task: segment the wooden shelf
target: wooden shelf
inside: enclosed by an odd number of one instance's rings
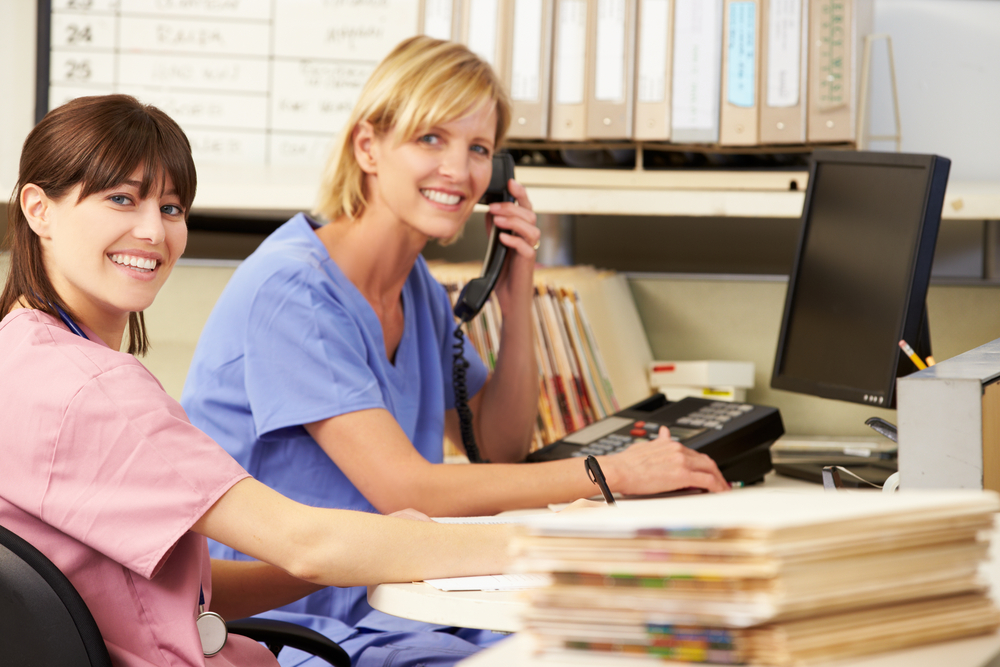
[[[558,168],[528,168],[517,169],[518,178],[528,188],[535,210],[540,213],[618,215],[716,217],[798,217],[801,213],[809,173],[796,171],[666,171],[602,170]]]
[[[518,177],[528,188],[536,211],[540,213],[762,218],[798,218],[801,214],[808,177],[808,172],[784,171],[625,171],[541,168],[519,168]],[[949,185],[941,218],[947,220],[1000,220],[1000,183],[957,182]]]
[[[958,182],[949,184],[942,214],[942,219],[963,220],[1000,220],[1000,183],[990,182]]]
[[[528,189],[536,212],[543,214],[572,214],[702,217],[774,218],[798,218],[801,213],[808,176],[806,171],[657,171],[609,170],[539,167],[518,167],[516,176]],[[316,169],[273,169],[264,183],[237,169],[215,170],[203,167],[199,175],[200,182],[194,213],[283,218],[312,208],[321,174]],[[942,218],[952,220],[1000,220],[1000,183],[959,183],[949,185]]]

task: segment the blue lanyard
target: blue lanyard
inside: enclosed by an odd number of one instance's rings
[[[59,306],[52,304],[62,320],[73,333],[86,339],[89,340],[88,336],[83,331]]]

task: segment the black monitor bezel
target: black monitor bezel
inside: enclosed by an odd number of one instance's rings
[[[889,353],[895,355],[894,372],[884,378],[883,390],[874,392],[785,375],[782,370],[797,281],[801,268],[805,246],[809,234],[817,172],[824,163],[920,167],[928,172],[928,184],[923,193],[920,228],[910,264],[909,288],[899,338],[912,342],[924,356],[930,353],[926,327],[926,300],[951,160],[934,155],[852,151],[815,151],[812,157],[800,224],[800,232],[795,258],[789,278],[771,382],[772,388],[885,408],[895,408],[895,378],[914,370],[912,363],[896,345]]]

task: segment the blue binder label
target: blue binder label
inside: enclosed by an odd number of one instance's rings
[[[755,83],[756,69],[755,37],[756,7],[754,2],[747,1],[743,2],[732,2],[729,6],[727,69],[728,84],[726,94],[727,100],[730,104],[748,108],[754,106],[756,87]]]

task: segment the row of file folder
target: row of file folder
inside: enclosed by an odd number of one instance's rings
[[[873,24],[873,0],[423,0],[421,30],[430,36],[462,42],[493,65],[508,86],[514,110],[509,139],[568,142],[598,140],[643,141],[734,146],[856,143],[860,72],[864,40]]]
[[[539,401],[531,449],[536,449],[559,439],[615,412],[620,408],[600,344],[601,335],[595,331],[587,306],[599,309],[597,316],[609,316],[605,301],[599,294],[606,279],[591,267],[567,267],[556,269],[539,269],[536,273],[536,285],[531,316],[534,329],[534,346],[539,375]],[[468,340],[492,372],[495,367],[500,343],[503,316],[493,293],[481,313],[463,326]],[[467,281],[479,275],[480,267],[473,263],[449,264],[432,262],[430,269],[435,278],[446,288],[453,302]],[[445,446],[446,456],[459,453],[452,443]],[[583,290],[589,298],[580,297]]]

